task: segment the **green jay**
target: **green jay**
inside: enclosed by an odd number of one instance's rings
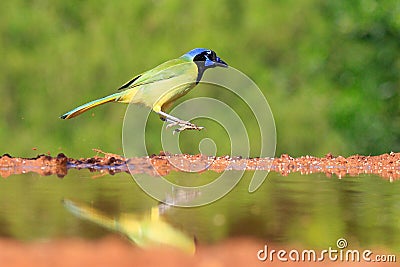
[[[174,101],[188,93],[192,89],[200,82],[205,71],[210,68],[219,67],[228,67],[227,63],[218,57],[214,51],[202,48],[197,48],[190,51],[178,58],[170,60],[154,68],[134,77],[119,88],[120,92],[95,100],[80,106],[68,112],[61,116],[62,119],[70,119],[95,107],[110,102],[131,103],[144,105],[160,115],[161,119],[169,123],[166,127],[175,126],[180,126],[173,132],[179,132],[185,130],[200,130],[204,128],[170,115],[165,112],[172,105]]]

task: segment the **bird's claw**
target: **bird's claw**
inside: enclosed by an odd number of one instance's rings
[[[200,130],[204,129],[204,127],[193,125],[195,124],[187,125],[186,124],[184,125],[179,128],[174,130],[173,133],[173,134],[181,132],[185,130],[196,130],[200,131]]]
[[[181,124],[178,122],[171,122],[167,124],[166,127],[167,128],[168,128]]]
[[[165,127],[168,128],[175,126],[180,126],[180,128],[174,130],[173,133],[173,134],[181,132],[185,130],[197,130],[199,131],[203,129],[205,127],[201,127],[191,123],[187,121],[181,121],[177,122],[171,122]]]

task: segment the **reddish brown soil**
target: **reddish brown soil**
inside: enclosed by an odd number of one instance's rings
[[[67,173],[67,162],[68,158],[64,154],[60,154],[56,157],[52,157],[47,155],[39,155],[35,158],[22,158],[12,157],[7,154],[0,157],[0,176],[7,177],[13,174],[20,174],[30,172],[35,172],[43,176],[56,174],[61,177],[65,176]]]
[[[127,241],[113,236],[104,238],[96,241],[90,241],[79,239],[67,239],[42,242],[23,243],[18,241],[4,239],[0,240],[0,262],[1,266],[15,267],[26,266],[54,267],[59,266],[65,267],[70,266],[116,266],[120,267],[131,266],[162,266],[166,267],[171,266],[196,266],[203,267],[242,266],[352,266],[396,266],[396,263],[392,263],[338,262],[334,262],[326,260],[322,262],[287,262],[283,263],[276,260],[262,262],[258,260],[256,255],[259,250],[264,248],[265,243],[260,241],[246,238],[239,238],[228,240],[217,245],[205,246],[199,246],[195,255],[187,255],[182,252],[165,248],[163,249],[143,250],[134,246]],[[279,250],[280,248],[267,244],[269,248]],[[285,250],[290,251],[294,247],[290,247]],[[376,250],[373,254],[379,254]]]
[[[201,155],[174,155],[162,152],[160,154],[147,157],[133,158],[127,159],[115,154],[105,153],[103,157],[97,156],[89,158],[76,159],[68,158],[63,153],[55,157],[40,155],[35,158],[17,158],[6,155],[0,156],[0,176],[7,177],[12,174],[17,174],[29,172],[35,172],[41,175],[50,175],[55,174],[63,178],[67,173],[68,169],[88,169],[92,171],[99,171],[113,174],[119,172],[129,172],[128,166],[134,166],[131,173],[146,173],[154,176],[159,175],[165,175],[172,171],[181,171],[200,172],[208,170],[219,172],[227,170],[260,170],[278,172],[284,175],[294,172],[305,174],[321,172],[329,176],[334,174],[341,178],[347,175],[354,176],[361,174],[375,174],[387,179],[394,180],[400,178],[400,153],[394,153],[371,156],[354,155],[346,158],[329,154],[322,158],[307,156],[296,158],[284,154],[277,158],[253,158],[247,159],[239,157],[232,158],[227,156],[223,157],[217,157]]]

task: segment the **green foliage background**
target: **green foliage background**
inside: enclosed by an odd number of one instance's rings
[[[121,153],[121,127],[126,105],[107,105],[69,121],[60,120],[59,115],[83,103],[108,94],[132,76],[197,47],[211,48],[232,66],[244,72],[256,82],[267,98],[274,114],[277,128],[277,154],[288,153],[295,156],[309,154],[321,156],[329,152],[337,154],[375,154],[400,150],[400,80],[400,4],[395,0],[318,1],[314,0],[262,1],[213,0],[195,1],[83,1],[8,0],[0,2],[0,100],[0,153],[8,153],[18,156],[30,156],[47,152],[54,154],[62,151],[72,157],[89,156],[93,154],[91,148],[99,147],[106,151]],[[208,96],[218,97],[219,91],[208,91]],[[155,116],[151,123],[157,126],[160,122]],[[151,147],[150,152],[158,153],[158,147]],[[186,98],[195,96],[197,92],[192,92]],[[225,142],[222,137],[216,143]]]

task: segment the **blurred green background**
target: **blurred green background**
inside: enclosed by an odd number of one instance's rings
[[[63,152],[72,157],[92,156],[91,148],[100,148],[108,152],[121,153],[121,128],[126,105],[107,105],[69,121],[59,119],[60,115],[78,105],[111,93],[128,79],[165,61],[179,56],[195,47],[211,48],[233,67],[239,69],[255,81],[267,98],[275,117],[277,132],[277,154],[286,153],[296,156],[307,154],[321,156],[329,152],[336,154],[375,154],[400,150],[400,78],[400,4],[398,0],[320,1],[315,0],[265,1],[210,0],[200,1],[47,1],[41,0],[31,1],[0,1],[0,99],[0,153],[9,153],[16,156],[33,156],[39,153],[55,153]],[[222,92],[209,90],[207,96],[217,97]],[[198,90],[193,90],[185,99],[196,96]],[[162,125],[155,116],[150,124]],[[150,152],[158,153],[159,147],[152,147]],[[215,139],[216,143],[226,141]]]

